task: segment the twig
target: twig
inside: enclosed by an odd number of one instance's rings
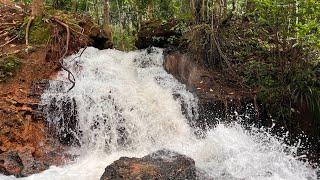
[[[75,78],[71,71],[67,68],[65,67],[63,63],[63,59],[64,59],[68,52],[69,47],[70,35],[70,30],[69,26],[58,19],[53,17],[52,19],[61,25],[66,28],[67,32],[66,46],[65,51],[61,58],[60,57],[59,62],[61,66],[64,70],[68,72],[68,79],[72,84],[73,85],[69,88],[67,92],[71,91],[70,90],[74,88],[75,84]],[[72,76],[72,80],[71,78]]]
[[[26,29],[26,33],[24,34],[26,34],[25,37],[26,45],[28,48],[29,44],[29,32],[31,24],[35,17],[33,16],[31,16],[28,21]]]
[[[0,57],[7,56],[19,53],[21,50],[17,50],[15,51],[10,53],[0,54]]]
[[[2,45],[0,45],[0,49],[1,48],[5,46],[10,43],[16,39],[17,39],[18,35],[16,36],[4,44]]]
[[[1,38],[9,34],[10,33],[6,32],[2,34],[1,33],[0,38]]]
[[[12,23],[0,23],[0,26],[5,25],[16,25],[18,23],[14,22]]]

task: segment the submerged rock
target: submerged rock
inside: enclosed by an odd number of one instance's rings
[[[184,155],[179,154],[168,150],[160,150],[148,155],[141,158],[136,158],[122,157],[105,168],[105,171],[102,176],[100,180],[119,179],[196,179],[196,171],[195,164],[194,160]]]

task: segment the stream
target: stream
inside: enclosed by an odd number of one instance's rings
[[[198,118],[197,109],[198,99],[171,75],[163,69],[163,60],[162,49],[153,48],[148,50],[125,52],[110,49],[106,50],[98,50],[89,46],[79,58],[80,52],[65,59],[65,64],[74,74],[76,83],[74,88],[68,92],[64,93],[71,86],[68,82],[68,75],[67,71],[61,71],[42,96],[42,104],[47,105],[46,116],[50,127],[55,129],[59,137],[72,139],[76,145],[71,148],[69,153],[74,154],[78,158],[60,167],[52,166],[46,171],[20,179],[35,180],[92,180],[99,179],[104,172],[104,168],[122,156],[135,157],[141,157],[160,149],[168,149],[188,156],[195,160],[198,169],[214,179],[246,180],[255,179],[285,179],[290,180],[317,179],[317,169],[313,169],[306,161],[302,161],[302,157],[296,155],[299,146],[288,146],[279,138],[273,136],[265,130],[253,128],[249,130],[245,129],[238,123],[225,124],[221,122],[213,129],[206,130],[194,128],[192,122]],[[13,176],[7,177],[0,175],[0,179],[8,180],[17,179]],[[64,113],[62,108],[69,103],[69,113]],[[71,119],[68,123],[61,119]],[[182,112],[181,105],[185,108]],[[200,138],[199,132],[203,134]]]

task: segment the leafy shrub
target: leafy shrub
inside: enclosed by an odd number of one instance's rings
[[[13,76],[13,75],[16,70],[20,65],[21,64],[18,58],[14,56],[7,56],[9,57],[0,58],[0,82],[4,82],[8,77]]]

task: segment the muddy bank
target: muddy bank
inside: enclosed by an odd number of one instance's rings
[[[112,47],[111,37],[91,21],[89,17],[55,11],[50,11],[41,19],[34,20],[30,27],[29,43],[28,47],[25,42],[25,17],[27,17],[30,11],[28,7],[13,7],[0,4],[0,24],[4,24],[0,28],[0,107],[0,173],[7,175],[14,175],[18,177],[27,176],[44,170],[53,165],[60,165],[70,158],[64,151],[65,147],[56,138],[51,135],[42,112],[42,106],[40,103],[41,94],[48,85],[48,80],[54,78],[55,74],[62,68],[59,60],[66,50],[67,32],[65,28],[51,17],[64,17],[61,21],[67,24],[71,30],[67,55],[73,54],[83,47],[92,46],[103,49]]]
[[[293,145],[300,141],[302,144],[298,154],[306,154],[311,162],[319,163],[319,154],[320,154],[318,146],[320,141],[317,135],[317,126],[314,126],[310,113],[306,107],[301,107],[300,113],[295,115],[292,119],[288,119],[284,121],[277,122],[269,117],[266,111],[266,106],[258,99],[256,91],[248,89],[244,87],[238,86],[223,72],[216,69],[209,69],[191,59],[193,58],[189,55],[176,50],[172,51],[170,50],[165,53],[164,59],[164,68],[177,79],[186,85],[188,89],[199,97],[199,118],[191,124],[204,129],[214,127],[218,121],[231,122],[236,121],[249,128],[253,125],[260,128],[260,127],[271,128],[270,132],[281,137],[287,135],[284,139],[286,143]]]
[[[222,71],[216,70],[211,70],[204,67],[200,64],[192,60],[189,55],[178,51],[169,51],[165,52],[164,61],[164,69],[186,85],[189,90],[197,95],[199,99],[199,118],[196,124],[201,127],[207,127],[212,128],[219,120],[233,118],[235,111],[240,114],[246,114],[250,115],[254,118],[259,118],[260,107],[256,101],[256,92],[250,90],[243,87],[240,87],[233,83],[233,80],[228,78]]]

